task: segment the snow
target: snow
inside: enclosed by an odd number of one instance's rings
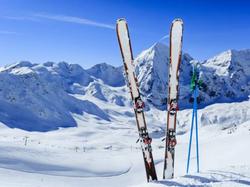
[[[25,186],[49,186],[60,185],[68,187],[81,185],[88,186],[131,186],[204,185],[214,186],[218,185],[231,186],[239,186],[250,183],[250,162],[249,158],[250,154],[248,150],[250,137],[249,119],[238,121],[236,127],[232,124],[226,128],[217,121],[211,121],[211,124],[203,124],[202,114],[206,114],[209,118],[213,119],[215,114],[219,120],[224,114],[220,110],[225,107],[228,111],[234,111],[234,103],[228,104],[215,104],[198,111],[200,140],[200,152],[201,174],[195,173],[195,151],[191,156],[191,162],[190,175],[185,174],[189,133],[188,129],[191,124],[191,110],[187,109],[180,112],[177,130],[178,134],[177,137],[175,179],[171,180],[161,180],[163,167],[164,143],[162,139],[164,136],[164,132],[166,116],[165,112],[156,109],[152,109],[146,113],[146,118],[148,122],[149,130],[153,138],[153,150],[158,176],[160,181],[156,183],[145,184],[145,174],[141,151],[136,143],[138,137],[134,117],[128,117],[121,113],[132,111],[129,106],[122,107],[114,104],[107,105],[106,102],[90,96],[82,96],[78,95],[79,100],[88,97],[102,109],[112,111],[120,112],[112,115],[113,122],[100,121],[89,114],[83,116],[74,114],[74,118],[78,124],[78,128],[63,128],[56,131],[42,132],[30,132],[17,129],[11,129],[3,125],[0,132],[0,175],[1,177],[0,186],[16,186],[20,183]],[[241,107],[250,112],[250,100],[236,104]],[[231,119],[235,119],[239,118],[237,113],[231,112]],[[28,137],[26,147],[25,144],[25,137]]]
[[[118,67],[114,67],[105,63],[100,63],[102,64],[98,64],[87,70],[88,73],[93,76],[97,78],[102,80],[105,84],[115,87],[123,86],[125,84],[123,76],[123,68],[122,66]]]
[[[168,86],[168,67],[170,59],[169,58],[169,48],[163,44],[157,43],[150,48],[141,53],[135,60],[136,68],[135,66],[135,71],[139,81],[140,89],[142,94],[147,100],[149,102],[159,109],[166,110],[168,93],[167,94]],[[190,61],[194,59],[187,54],[182,54],[182,63],[180,67],[180,74],[181,100],[186,102],[186,98],[189,92],[189,86],[190,82],[187,80],[190,80],[190,73],[192,69]]]
[[[64,62],[57,64],[51,64],[51,66],[46,65],[39,65],[21,62],[20,64],[17,64],[6,67],[0,72],[0,105],[2,106],[0,109],[0,117],[1,121],[11,128],[15,127],[31,131],[45,131],[58,129],[60,127],[72,127],[77,125],[71,114],[71,113],[75,113],[79,114],[88,113],[95,115],[101,119],[105,120],[109,120],[109,116],[97,106],[89,101],[80,101],[68,94],[71,93],[79,93],[84,92],[80,89],[86,84],[86,80],[90,81],[92,78],[78,65],[69,65]]]
[[[162,180],[164,148],[164,143],[161,139],[165,136],[166,120],[166,99],[168,54],[169,48],[163,44],[157,43],[150,48],[141,53],[135,60],[135,69],[146,106],[145,115],[150,135],[153,139],[152,146],[159,182],[146,183],[144,165],[139,144],[136,144],[138,134],[130,97],[128,89],[123,78],[123,72],[121,67],[113,67],[107,64],[101,64],[87,70],[75,64],[47,62],[43,64],[35,64],[25,61],[0,68],[0,186],[17,187],[48,187],[61,186],[65,187],[88,186],[144,186],[148,187],[175,186],[250,186],[250,180],[250,116],[250,102],[248,98],[250,94],[249,73],[249,50],[230,50],[202,63],[201,68],[203,79],[207,85],[207,89],[201,92],[202,102],[198,111],[198,115],[200,151],[200,165],[201,173],[196,173],[195,163],[195,145],[192,146],[191,162],[189,175],[185,174],[191,115],[190,104],[188,100],[191,65],[193,58],[187,54],[182,54],[181,78],[180,76],[182,109],[178,112],[175,178],[171,180]],[[107,77],[107,75],[114,75],[113,79]]]
[[[218,55],[201,63],[201,77],[204,83],[204,88],[200,93],[200,99],[204,108],[207,105],[219,102],[230,102],[246,100],[250,94],[250,72],[249,74],[250,67],[249,63],[250,55],[250,50],[229,50]],[[150,48],[142,52],[135,60],[136,67],[135,68],[138,78],[142,95],[157,108],[162,110],[166,109],[167,97],[167,89],[168,85],[166,77],[168,77],[169,51],[168,47],[160,43],[156,43]],[[189,101],[190,96],[190,83],[193,59],[189,54],[184,53],[182,56],[182,61],[180,67],[180,85],[179,106],[183,109],[192,107],[192,105]]]
[[[250,74],[249,67],[250,67],[249,63],[250,57],[250,50],[243,50],[239,51],[235,50],[229,50],[224,52],[206,61],[205,65],[208,67],[211,67],[216,70],[215,73],[219,75],[228,76],[234,67],[235,68],[242,68],[244,74],[245,72],[246,76],[249,76]]]

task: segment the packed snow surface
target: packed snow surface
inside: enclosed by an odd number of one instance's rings
[[[96,119],[89,115],[84,116],[78,115],[74,115],[74,119],[77,121],[78,127],[65,128],[54,131],[46,132],[31,132],[15,129],[10,129],[2,124],[0,135],[0,147],[1,151],[0,156],[0,186],[11,186],[9,187],[30,186],[34,187],[39,186],[52,187],[56,185],[68,187],[83,186],[169,186],[239,186],[250,185],[250,154],[249,150],[250,130],[249,123],[250,101],[240,102],[242,103],[220,104],[212,105],[203,109],[199,110],[200,165],[201,173],[196,173],[195,150],[195,145],[193,144],[191,157],[190,174],[186,175],[186,164],[189,135],[189,129],[191,121],[191,109],[184,110],[179,113],[179,118],[177,132],[176,162],[175,173],[176,178],[171,180],[161,180],[163,167],[164,143],[163,141],[166,116],[166,112],[155,109],[146,112],[146,118],[148,125],[150,134],[153,139],[153,150],[159,181],[147,185],[141,151],[136,141],[138,137],[134,118],[126,114],[132,109],[129,107],[123,107],[113,104],[109,105],[105,105],[105,101],[97,100],[97,98],[94,102],[105,109],[114,112],[112,122]],[[220,108],[226,108],[234,122],[223,120],[223,123],[220,122],[224,115]],[[243,107],[242,112],[241,121],[238,121],[238,113],[234,113],[234,107]],[[116,113],[113,111],[121,111],[121,113]],[[212,122],[207,122],[208,117]],[[203,118],[204,114],[207,118]]]

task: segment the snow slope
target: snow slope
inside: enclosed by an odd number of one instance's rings
[[[249,158],[250,154],[248,150],[250,137],[249,117],[250,105],[249,101],[236,103],[249,113],[244,113],[243,121],[230,125],[225,122],[226,126],[218,121],[210,124],[206,124],[203,115],[211,115],[211,119],[221,119],[224,115],[219,111],[223,108],[232,109],[235,103],[228,104],[220,104],[212,105],[203,109],[199,110],[200,138],[200,154],[201,174],[195,173],[195,152],[192,153],[190,175],[185,175],[187,152],[187,148],[189,136],[190,116],[191,111],[188,109],[180,112],[177,130],[176,165],[175,173],[177,178],[170,180],[161,181],[161,177],[163,166],[164,143],[163,141],[166,113],[156,109],[146,112],[146,119],[148,123],[150,133],[153,138],[153,148],[157,171],[160,180],[158,183],[146,184],[144,168],[139,147],[139,145],[135,143],[138,137],[134,119],[123,114],[131,111],[130,107],[121,107],[114,104],[109,105],[105,105],[105,101],[93,98],[93,102],[107,111],[119,111],[113,117],[112,122],[102,121],[94,118],[89,114],[84,116],[78,115],[74,115],[78,125],[78,128],[66,128],[55,131],[45,132],[30,132],[16,129],[12,129],[2,126],[0,133],[0,146],[1,150],[0,157],[0,186],[33,186],[31,187],[42,186],[51,187],[57,185],[68,187],[79,186],[174,186],[194,185],[217,186],[243,186],[250,183],[250,162]],[[238,116],[232,112],[231,119],[237,120]],[[86,99],[87,95],[82,98],[79,94],[77,99]],[[24,145],[27,136],[27,146]]]

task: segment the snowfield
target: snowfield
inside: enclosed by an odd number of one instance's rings
[[[39,186],[44,186],[51,187],[56,185],[68,187],[79,186],[182,186],[186,185],[193,186],[239,186],[250,185],[250,154],[249,149],[250,143],[250,130],[249,123],[250,101],[239,103],[237,105],[244,108],[248,113],[245,117],[246,121],[236,125],[204,124],[201,116],[205,115],[211,115],[210,119],[221,119],[224,113],[220,112],[221,107],[230,109],[236,103],[226,104],[216,104],[203,109],[199,111],[199,121],[201,125],[199,130],[200,150],[200,162],[201,174],[196,174],[195,149],[195,145],[193,145],[193,156],[191,156],[191,162],[190,175],[185,174],[189,135],[188,130],[191,118],[189,109],[180,112],[179,124],[186,124],[184,125],[179,125],[177,131],[179,135],[177,137],[175,179],[171,180],[161,180],[163,167],[164,143],[161,139],[165,136],[163,130],[165,127],[164,122],[165,116],[165,112],[157,110],[151,110],[146,113],[149,129],[153,138],[153,150],[158,176],[160,180],[151,184],[146,183],[144,167],[142,159],[141,151],[136,143],[137,137],[137,131],[133,117],[117,115],[112,123],[94,119],[91,115],[85,117],[74,115],[79,127],[64,128],[56,131],[44,132],[31,132],[15,129],[10,129],[3,125],[0,132],[0,147],[1,151],[0,156],[0,186],[30,186],[34,187]],[[121,110],[115,106],[107,105],[106,110]],[[151,116],[157,113],[157,119]],[[24,145],[27,136],[27,146]],[[237,119],[237,114],[232,118]],[[131,110],[128,106],[127,111]]]
[[[230,50],[202,63],[203,80],[207,85],[206,89],[200,92],[201,102],[198,114],[200,153],[200,173],[196,173],[195,150],[195,145],[192,146],[190,173],[186,174],[186,166],[189,136],[189,131],[191,124],[192,104],[188,102],[190,95],[189,90],[190,70],[193,58],[187,54],[183,54],[180,101],[181,109],[178,114],[176,158],[175,167],[175,178],[171,180],[162,180],[164,147],[164,141],[166,122],[166,104],[167,72],[166,68],[168,60],[168,48],[162,44],[155,45],[141,53],[136,60],[136,73],[139,79],[143,98],[146,102],[146,120],[150,134],[153,139],[152,146],[159,182],[146,183],[146,178],[140,145],[136,143],[138,134],[130,99],[122,67],[114,67],[104,63],[86,70],[74,64],[48,62],[43,64],[33,64],[29,62],[22,62],[0,68],[0,187],[53,187],[58,186],[67,187],[90,186],[102,187],[118,186],[125,187],[129,186],[138,187],[187,186],[250,186],[250,102],[249,98],[250,92],[250,54],[249,50],[238,51]]]

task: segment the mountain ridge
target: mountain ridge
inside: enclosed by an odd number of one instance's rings
[[[89,115],[100,120],[108,121],[112,120],[112,115],[118,112],[105,110],[93,101],[98,100],[109,105],[120,107],[121,111],[124,106],[132,105],[124,77],[122,66],[115,67],[106,63],[97,64],[90,68],[86,69],[77,64],[69,64],[65,62],[53,63],[55,62],[46,62],[42,64],[37,64],[26,61],[21,62],[0,68],[0,105],[3,106],[0,111],[0,121],[12,128],[15,127],[31,131],[46,131],[58,129],[60,127],[73,127],[77,125],[71,114]],[[250,93],[250,50],[228,50],[201,63],[200,71],[205,87],[200,92],[201,107],[220,102],[233,102],[247,100]],[[143,51],[135,60],[135,72],[138,78],[141,93],[143,98],[146,102],[146,109],[155,108],[166,111],[168,79],[169,48],[163,44],[157,43],[148,49]],[[189,54],[183,52],[182,59],[182,63],[180,69],[180,88],[179,101],[180,109],[192,108],[192,104],[188,101],[191,96],[190,89],[190,83],[193,59]],[[80,99],[74,95],[84,96],[85,99]],[[27,112],[24,116],[23,111]]]

